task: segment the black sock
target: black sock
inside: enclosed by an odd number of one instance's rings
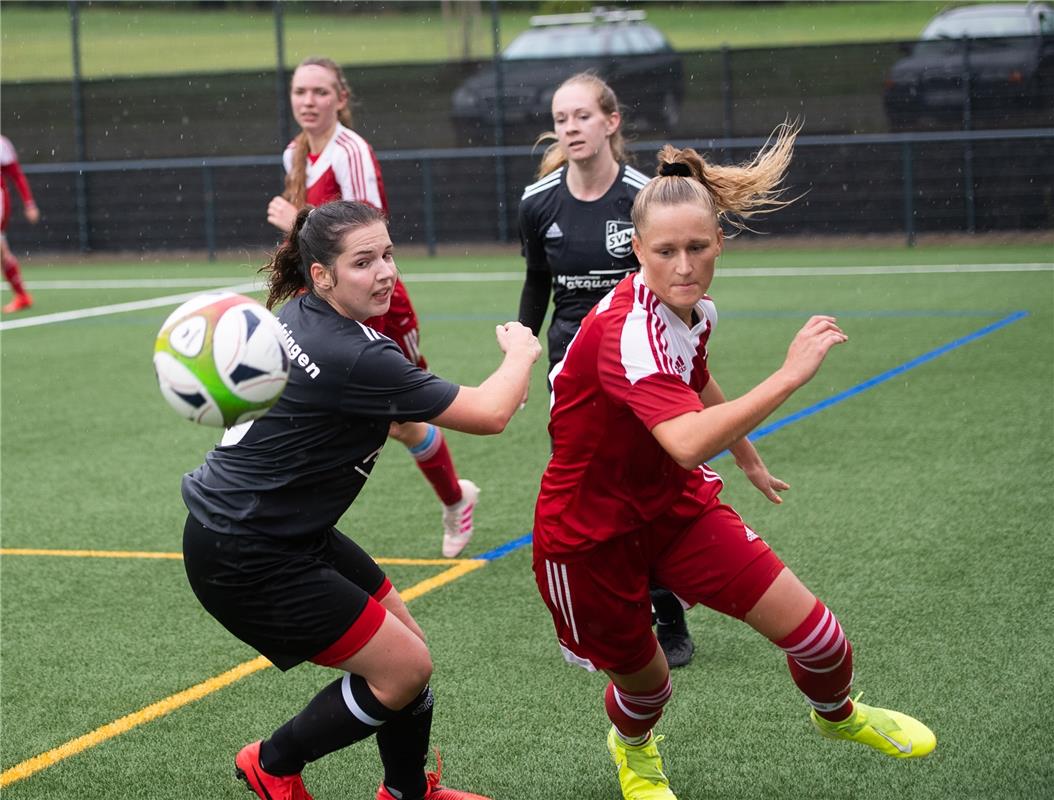
[[[676,596],[666,589],[655,587],[650,590],[651,601],[656,613],[657,623],[663,625],[686,625],[684,610]]]
[[[302,711],[278,729],[261,745],[260,756],[262,769],[273,775],[291,775],[301,772],[306,764],[332,752],[373,735],[396,713],[382,705],[373,694],[365,680],[360,676],[348,674],[343,678],[332,683],[318,693]]]
[[[425,796],[427,785],[425,778],[425,767],[427,759],[434,700],[430,688],[426,686],[419,696],[377,731],[377,742],[384,768],[384,785],[406,800],[419,800]]]

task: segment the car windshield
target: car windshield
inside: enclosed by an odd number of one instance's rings
[[[1030,17],[1023,12],[1017,13],[999,9],[984,13],[979,12],[959,14],[933,20],[922,32],[921,38],[925,40],[942,39],[959,39],[963,37],[975,38],[1028,36],[1034,33]]]
[[[527,30],[512,41],[504,51],[503,58],[507,60],[552,59],[579,57],[597,57],[607,55],[628,55],[659,52],[665,50],[665,39],[659,31],[648,25],[578,25],[543,27]]]

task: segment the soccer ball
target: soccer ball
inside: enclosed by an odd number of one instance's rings
[[[154,366],[162,396],[180,416],[200,424],[216,427],[229,427],[263,416],[281,395],[288,379],[290,361],[285,345],[285,332],[274,316],[263,306],[250,298],[230,292],[210,292],[191,299],[175,310],[164,322],[157,336],[154,349]]]

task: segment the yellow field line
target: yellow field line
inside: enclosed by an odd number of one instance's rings
[[[199,699],[251,674],[272,665],[266,658],[260,656],[185,690],[118,719],[53,749],[22,762],[0,774],[0,788],[5,787],[72,756],[141,725],[165,715],[178,708]]]
[[[0,555],[17,556],[48,556],[94,558],[126,558],[149,559],[182,559],[182,553],[135,551],[111,551],[89,550],[61,550],[18,548],[0,548]]]
[[[182,560],[182,553],[172,552],[83,550],[10,548],[0,548],[0,555],[23,556],[40,556],[94,558],[166,559]],[[378,564],[391,565],[408,565],[441,566],[454,565],[476,561],[472,559],[406,558],[394,557],[374,559]]]
[[[413,599],[485,566],[489,562],[475,559],[467,559],[432,577],[424,580],[399,593],[404,601],[408,602]]]
[[[4,771],[0,776],[0,788],[15,783],[59,762],[200,699],[271,665],[265,657],[259,656],[221,674],[118,719],[46,752],[26,760]],[[448,569],[399,592],[404,601],[408,602],[486,565],[486,561],[474,559],[459,559]],[[0,554],[25,555],[48,555],[97,554],[102,551],[31,551],[0,549]],[[451,564],[451,559],[438,560],[391,559],[386,563],[426,564]],[[180,554],[164,553],[147,554],[138,557],[178,558]],[[114,557],[137,557],[132,555],[121,554]]]

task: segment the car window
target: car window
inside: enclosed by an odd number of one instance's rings
[[[609,40],[609,54],[614,55],[629,55],[640,52],[639,44],[629,28],[621,27],[612,31]]]
[[[1008,10],[995,10],[987,13],[974,13],[951,15],[935,19],[922,31],[921,38],[927,40],[969,37],[974,38],[1028,36],[1035,32],[1031,18],[1023,12],[1012,13]]]
[[[1040,11],[1038,16],[1040,29],[1040,32],[1045,35],[1054,34],[1054,11]]]
[[[603,54],[605,37],[602,29],[585,25],[564,27],[547,27],[528,30],[516,37],[503,52],[503,59],[510,60],[557,58],[566,58],[580,56],[599,56]]]
[[[664,52],[667,48],[666,40],[658,30],[650,26],[633,24],[629,25],[601,25],[549,26],[530,29],[519,35],[508,45],[503,54],[503,59],[512,60],[580,57],[598,57],[604,55],[625,55]]]
[[[622,28],[621,33],[625,39],[627,49],[621,52],[632,54],[648,54],[664,51],[665,40],[658,31],[648,26],[635,25]]]
[[[634,28],[642,39],[646,48],[643,52],[661,52],[669,49],[669,45],[662,33],[657,29],[647,25],[641,25]]]

